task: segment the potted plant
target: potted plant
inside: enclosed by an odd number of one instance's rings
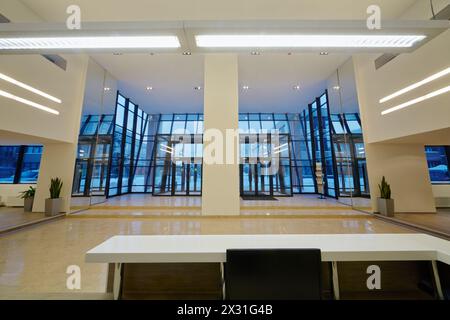
[[[19,197],[22,199],[24,199],[24,211],[27,212],[31,212],[33,207],[34,198],[36,189],[34,187],[30,186],[29,189],[26,190],[19,193]]]
[[[45,210],[46,216],[53,216],[59,214],[61,210],[62,202],[63,198],[60,198],[61,188],[62,190],[63,182],[58,178],[52,178],[51,180],[50,187],[49,192],[50,190],[50,198],[46,199],[45,202]]]
[[[391,190],[390,186],[386,181],[384,175],[381,182],[382,183],[378,185],[380,192],[380,198],[376,199],[378,200],[378,211],[382,214],[386,216],[390,217],[394,216],[394,199],[391,199]]]

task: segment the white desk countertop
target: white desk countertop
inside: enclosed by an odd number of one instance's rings
[[[424,234],[300,234],[260,234],[258,235],[125,235],[114,236],[87,252],[86,257],[86,262],[103,263],[177,263],[200,262],[226,262],[226,249],[288,248],[319,248],[322,252],[322,261],[406,261],[435,260],[450,264],[450,241]]]

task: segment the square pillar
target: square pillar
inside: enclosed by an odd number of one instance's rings
[[[239,114],[238,97],[239,93],[238,86],[238,59],[236,54],[209,54],[205,56],[204,73],[204,136],[202,190],[202,215],[239,215],[240,211],[239,178],[239,155],[230,156],[227,152],[236,151],[237,147],[227,145],[227,130],[238,130],[238,118]],[[240,143],[235,139],[229,139],[228,143]],[[211,152],[213,146],[215,152]],[[213,160],[211,154],[215,155]]]

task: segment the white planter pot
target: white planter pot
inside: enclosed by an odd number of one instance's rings
[[[58,214],[61,212],[62,202],[63,199],[62,198],[58,198],[56,199],[46,199],[45,202],[45,215],[48,216],[53,216]]]
[[[24,201],[24,212],[32,212],[33,205],[34,199],[34,197],[30,197],[32,198],[25,198]]]
[[[377,198],[378,207],[378,211],[383,215],[385,216],[392,217],[394,216],[395,209],[394,204],[394,199],[389,199]]]

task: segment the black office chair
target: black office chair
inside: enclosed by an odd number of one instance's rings
[[[321,299],[321,251],[318,249],[254,249],[231,249],[227,251],[227,258],[224,270],[225,284],[225,298],[232,300],[245,300],[249,299],[260,300],[317,300]]]

